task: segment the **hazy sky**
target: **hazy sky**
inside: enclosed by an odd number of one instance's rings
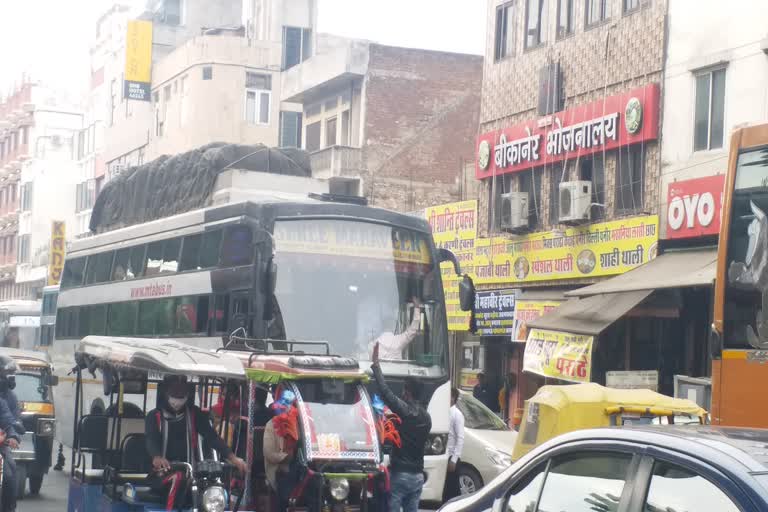
[[[75,89],[86,86],[88,82],[88,47],[95,31],[95,19],[112,4],[114,0],[0,0],[0,96],[4,95],[10,86],[25,71],[36,77]],[[484,51],[485,21],[485,0],[320,0],[319,10],[318,31],[365,39],[393,45],[480,54]],[[126,4],[143,5],[146,0],[122,0]]]

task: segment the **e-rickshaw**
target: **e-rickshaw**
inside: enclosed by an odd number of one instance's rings
[[[17,396],[21,420],[25,430],[19,448],[12,452],[16,462],[18,490],[16,495],[21,500],[26,490],[26,484],[28,479],[30,493],[36,496],[40,491],[43,480],[51,465],[56,423],[53,395],[51,387],[58,383],[58,378],[53,373],[53,366],[48,353],[7,348],[0,348],[0,353],[13,359],[18,367],[15,379],[16,386],[14,392]]]
[[[152,409],[165,376],[185,376],[195,390],[198,404],[204,411],[230,379],[244,381],[243,363],[228,355],[204,350],[170,340],[88,336],[79,342],[75,355],[76,365],[73,370],[76,377],[74,440],[72,451],[68,511],[133,512],[147,512],[166,509],[166,497],[155,493],[148,484],[151,462],[146,451],[145,422],[148,400],[152,399]],[[177,510],[209,512],[223,512],[230,509],[230,484],[233,474],[232,468],[219,460],[218,454],[198,441],[189,444],[195,447],[195,465],[171,461],[171,471],[182,471],[187,478],[192,503],[182,502]],[[84,414],[83,393],[83,374],[87,372],[94,376],[100,374],[109,403],[107,414]]]
[[[304,509],[315,511],[376,511],[385,508],[386,470],[382,464],[381,440],[388,438],[384,431],[391,432],[393,426],[375,407],[365,387],[369,379],[356,360],[332,355],[327,342],[233,339],[221,351],[239,357],[244,365],[252,396],[255,386],[269,386],[273,388],[274,432],[296,446],[292,468],[298,483],[290,496],[288,510]],[[247,444],[252,445],[254,432],[251,427]],[[253,418],[252,402],[249,407],[249,416]],[[272,501],[277,499],[272,488]]]
[[[703,424],[708,422],[708,413],[693,401],[669,397],[646,389],[617,389],[604,387],[595,383],[543,386],[532,398],[526,401],[523,417],[511,459],[517,460],[542,443],[559,435],[581,429],[616,426],[626,426],[648,424]]]

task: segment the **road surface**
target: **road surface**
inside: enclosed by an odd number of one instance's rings
[[[40,495],[36,497],[27,497],[22,501],[18,502],[17,509],[18,512],[66,512],[68,488],[68,474],[63,471],[55,471],[51,470],[44,480],[42,489]]]

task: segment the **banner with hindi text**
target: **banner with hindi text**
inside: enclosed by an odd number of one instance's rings
[[[546,377],[577,383],[590,382],[592,357],[593,336],[574,334],[565,332],[536,329],[532,329],[529,334],[524,354],[523,365],[523,370]]]

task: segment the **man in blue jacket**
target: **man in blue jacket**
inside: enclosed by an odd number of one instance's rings
[[[17,370],[17,365],[13,359],[4,355],[0,355],[0,428],[5,433],[6,439],[0,447],[0,453],[3,459],[3,477],[2,504],[0,508],[1,512],[12,512],[16,510],[17,495],[16,466],[10,450],[18,448],[23,433],[16,429],[19,423],[18,402],[14,391],[15,385],[15,374]]]

